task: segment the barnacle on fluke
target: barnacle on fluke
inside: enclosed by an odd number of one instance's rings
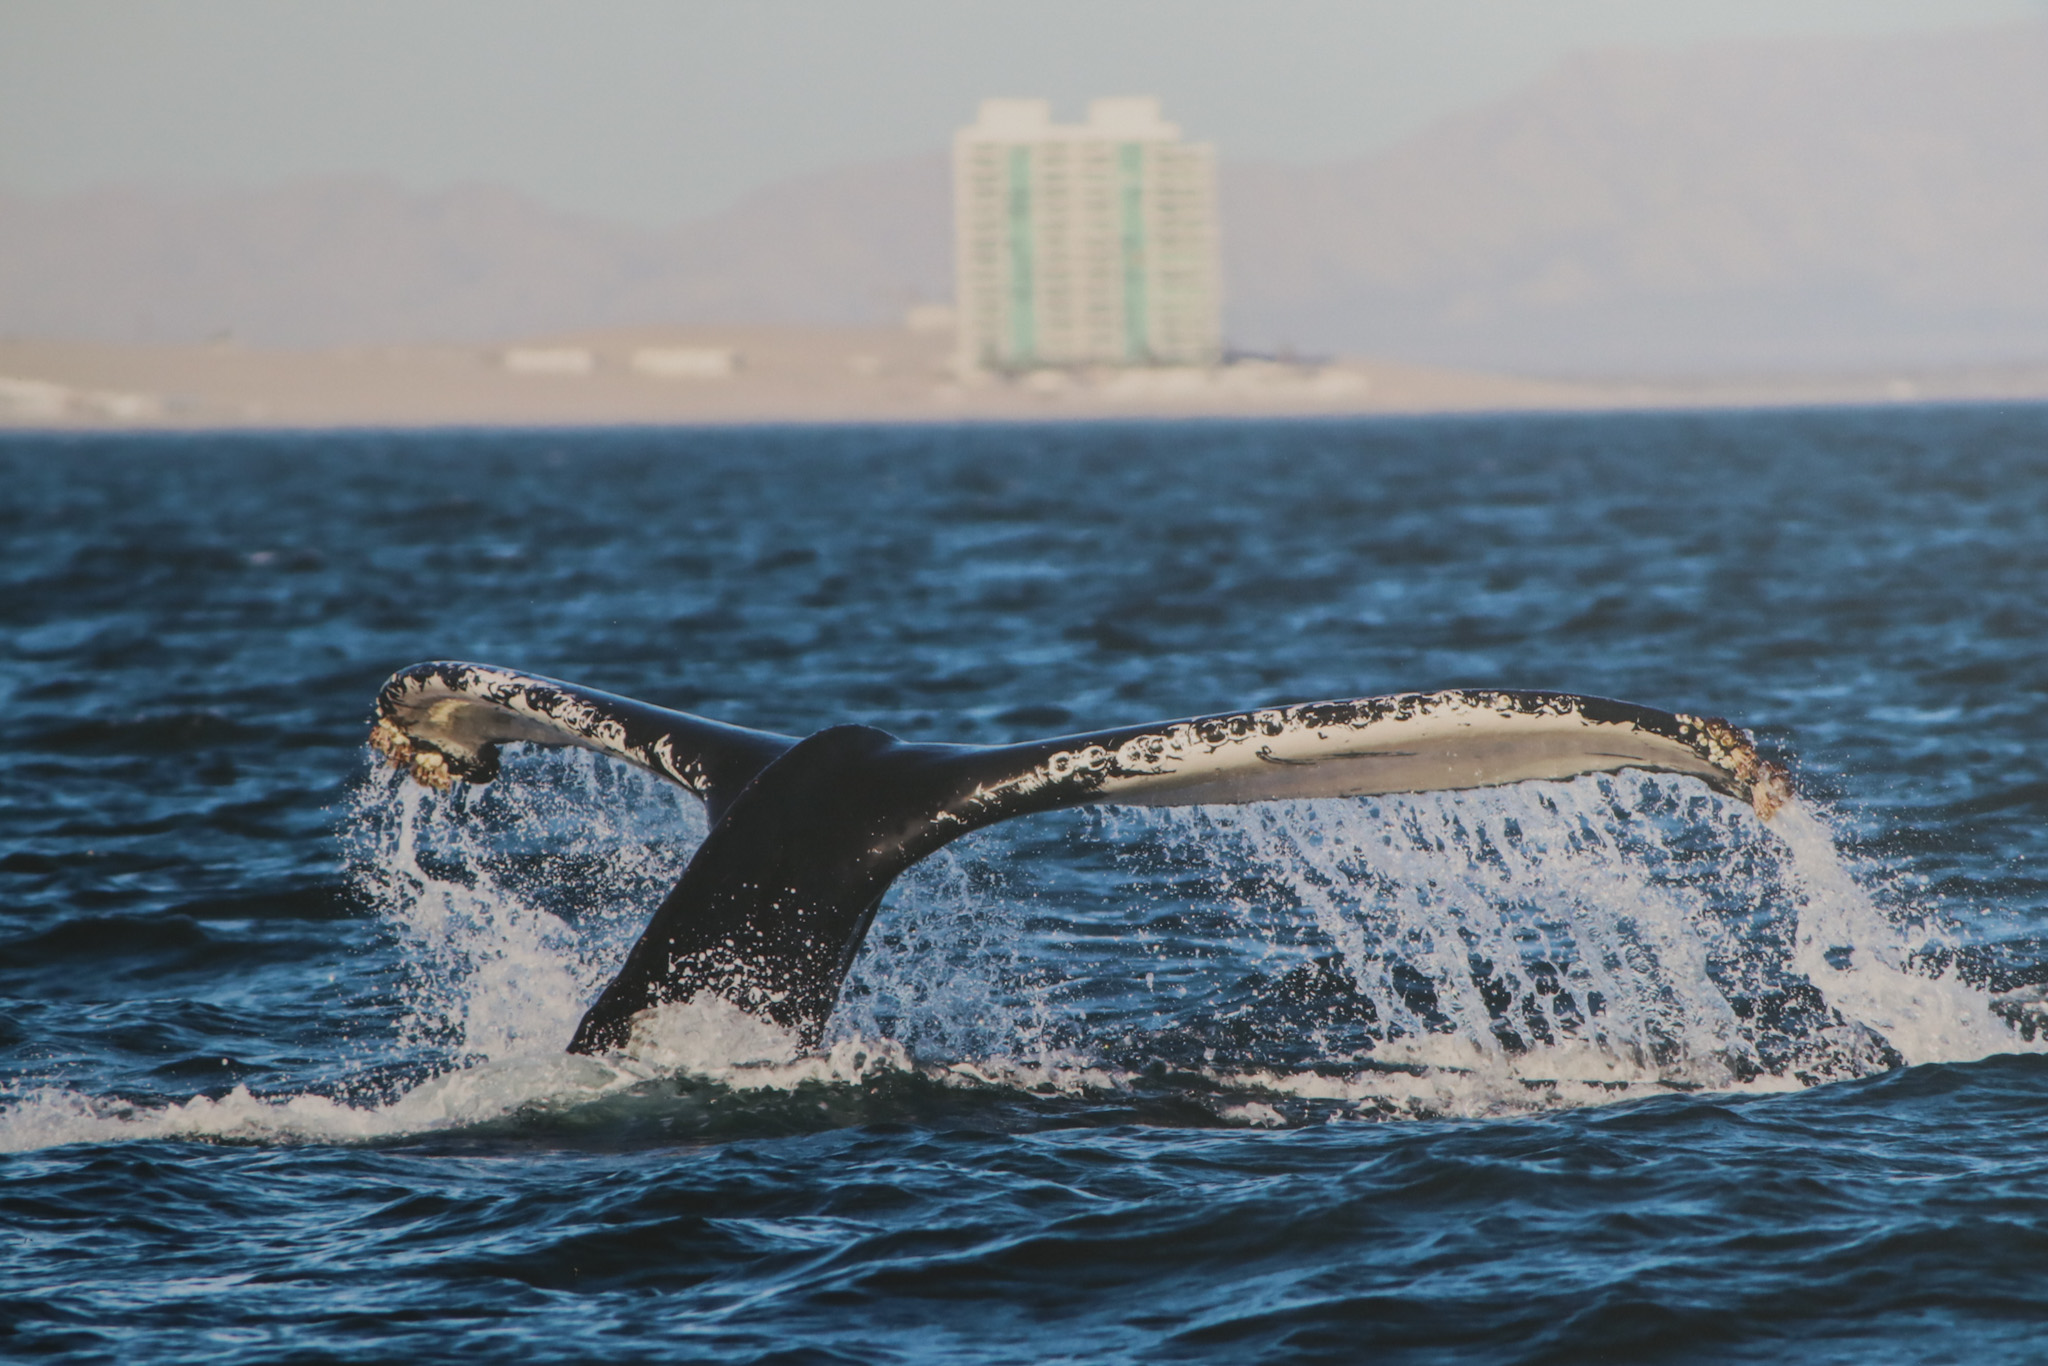
[[[1760,757],[1750,736],[1722,718],[1700,718],[1680,714],[1677,718],[1683,724],[1682,735],[1711,763],[1732,775],[1737,783],[1747,787],[1750,802],[1760,817],[1768,821],[1793,795],[1788,774],[1784,768]]]
[[[1017,816],[1088,803],[1169,806],[1449,790],[1635,768],[1691,776],[1771,817],[1792,794],[1784,770],[1758,756],[1751,738],[1728,722],[1574,694],[1507,690],[1456,690],[1298,704],[1000,746],[909,744],[870,726],[837,725],[802,739],[735,727],[570,684],[488,666],[438,661],[407,668],[384,685],[370,743],[427,787],[492,780],[502,742],[581,746],[635,764],[676,782],[705,801],[712,829],[616,977],[581,1022],[570,1048],[587,1053],[622,1047],[639,1012],[706,994],[768,1017],[812,1045],[821,1035],[843,979],[890,884],[913,864],[969,831]]]

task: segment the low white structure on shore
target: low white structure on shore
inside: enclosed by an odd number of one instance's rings
[[[166,409],[162,398],[149,394],[77,388],[42,379],[0,375],[0,418],[31,424],[42,422],[60,423],[75,418],[121,422],[149,422],[163,417]]]
[[[580,376],[592,374],[596,367],[596,357],[589,349],[577,347],[521,347],[509,349],[502,353],[502,362],[505,369],[516,374],[568,376]]]
[[[718,379],[730,377],[740,368],[742,357],[735,348],[721,346],[664,346],[638,348],[631,354],[630,365],[635,372],[659,378],[686,379]]]

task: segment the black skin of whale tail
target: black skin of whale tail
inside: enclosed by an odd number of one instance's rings
[[[624,1047],[635,1015],[652,1006],[709,993],[776,1021],[809,1048],[817,1044],[856,954],[891,884],[908,868],[965,829],[939,829],[927,818],[944,803],[948,787],[945,748],[902,744],[881,730],[848,724],[827,729],[798,742],[764,768],[725,810],[613,980],[583,1018],[568,1049],[595,1055]]]
[[[569,1042],[570,1052],[598,1054],[624,1049],[640,1012],[709,995],[777,1023],[807,1049],[819,1044],[843,983],[890,886],[905,870],[967,832],[1013,817],[1081,804],[1179,805],[1447,790],[1634,768],[1696,777],[1768,816],[1791,795],[1783,771],[1759,758],[1749,738],[1726,722],[1567,693],[1464,690],[1292,705],[994,747],[907,743],[870,726],[839,725],[800,739],[723,724],[547,678],[483,665],[437,662],[401,670],[381,689],[371,744],[429,787],[494,779],[500,744],[510,741],[588,748],[660,774],[703,799],[711,825],[704,842]]]

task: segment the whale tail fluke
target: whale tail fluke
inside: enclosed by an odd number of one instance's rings
[[[474,664],[426,663],[397,673],[380,692],[371,743],[431,787],[494,777],[498,744],[510,741],[594,749],[669,778],[705,800],[712,828],[677,884],[577,1030],[570,1051],[596,1053],[622,1047],[639,1011],[709,993],[785,1026],[810,1047],[821,1037],[843,980],[891,883],[913,864],[967,832],[1013,817],[1082,804],[1185,805],[1461,789],[1633,768],[1692,776],[1770,816],[1791,794],[1783,771],[1760,757],[1748,737],[1727,722],[1566,693],[1469,689],[1285,706],[1001,746],[910,744],[866,726],[836,726],[802,740],[735,727],[549,679]]]
[[[484,665],[443,661],[418,664],[393,675],[380,689],[370,743],[424,785],[443,790],[456,781],[487,782],[497,775],[499,746],[507,741],[586,748],[643,768],[680,785],[705,801],[713,822],[758,770],[797,743],[795,738],[728,725],[552,679]]]

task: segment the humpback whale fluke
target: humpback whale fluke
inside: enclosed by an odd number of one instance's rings
[[[838,725],[803,739],[736,727],[549,679],[477,664],[430,662],[400,671],[380,691],[371,744],[429,787],[491,780],[503,741],[585,747],[676,781],[706,802],[710,832],[612,981],[581,1021],[569,1049],[591,1054],[624,1046],[635,1014],[707,993],[780,1024],[814,1047],[884,894],[903,871],[963,834],[1008,818],[1086,803],[1182,805],[1461,789],[1633,768],[1692,776],[1770,816],[1791,794],[1783,770],[1761,759],[1747,736],[1725,721],[1557,692],[1460,690],[1291,705],[1000,746],[906,743],[870,726]]]

